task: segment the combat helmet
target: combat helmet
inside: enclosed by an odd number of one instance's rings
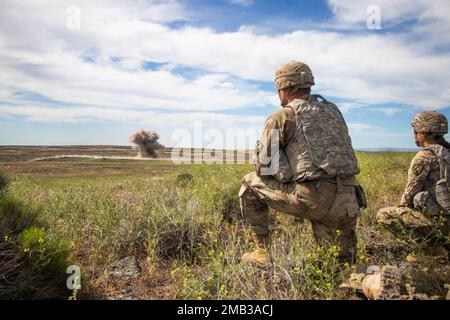
[[[291,61],[287,63],[282,65],[278,69],[275,74],[275,84],[278,90],[284,89],[288,87],[294,86],[298,86],[302,88],[309,88],[315,84],[313,75],[311,70],[308,65],[302,62],[296,61]]]
[[[446,134],[448,131],[448,123],[447,118],[443,114],[436,111],[426,111],[416,114],[411,123],[411,124],[416,132],[423,133]]]

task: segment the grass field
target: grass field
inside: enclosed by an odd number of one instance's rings
[[[336,261],[334,248],[323,248],[316,246],[308,223],[274,212],[274,238],[273,249],[275,268],[264,270],[240,263],[241,253],[253,248],[250,231],[239,218],[239,203],[237,195],[242,177],[253,169],[251,165],[214,165],[210,164],[174,165],[168,161],[66,160],[62,159],[28,163],[16,153],[12,156],[2,149],[3,168],[10,181],[1,201],[2,223],[0,227],[1,245],[10,263],[30,272],[27,276],[12,278],[23,285],[20,290],[3,291],[3,297],[45,298],[50,297],[88,299],[120,298],[125,291],[128,298],[143,299],[361,299],[357,293],[337,290],[343,274]],[[413,153],[357,153],[362,172],[358,177],[366,191],[369,205],[360,218],[358,229],[358,266],[378,265],[388,263],[400,264],[411,273],[417,292],[442,300],[447,292],[443,285],[450,282],[448,261],[425,256],[419,251],[422,244],[399,240],[376,224],[375,215],[379,208],[397,204],[406,182],[406,174]],[[106,275],[115,262],[127,256],[135,256],[141,274],[136,278],[124,280],[112,280]],[[65,288],[65,269],[69,264],[79,266],[82,272],[82,288],[76,293]],[[179,178],[181,174],[192,174],[192,180]],[[0,268],[0,273],[14,272],[6,268]],[[15,221],[20,215],[22,224]]]

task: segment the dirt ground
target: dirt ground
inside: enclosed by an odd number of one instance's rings
[[[75,166],[71,161],[42,161],[29,163],[22,161],[4,164],[5,169],[12,174],[27,174],[51,176],[98,176],[100,175],[107,176],[142,174],[140,173],[153,174],[160,173],[168,171],[171,164],[167,161],[163,161],[156,163],[146,163],[129,161],[130,163],[126,165],[115,164],[112,160],[88,160],[83,162],[77,161]]]

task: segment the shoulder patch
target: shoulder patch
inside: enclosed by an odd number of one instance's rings
[[[413,171],[416,176],[420,175],[423,171],[424,170],[424,166],[421,164],[415,164],[413,167]]]
[[[435,156],[434,152],[433,152],[430,150],[425,149],[425,150],[418,151],[420,152],[418,153],[424,156]]]

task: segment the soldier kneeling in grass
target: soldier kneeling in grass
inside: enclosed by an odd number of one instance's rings
[[[422,148],[412,160],[408,173],[408,181],[399,206],[380,209],[377,214],[377,221],[386,227],[397,236],[409,239],[424,246],[427,254],[448,258],[448,252],[450,248],[450,195],[449,191],[450,183],[450,145],[443,137],[448,131],[448,125],[447,118],[441,113],[434,111],[427,111],[417,114],[413,119],[412,123],[416,145]],[[400,298],[400,273],[398,269],[392,266],[386,266],[375,274],[352,274],[348,283],[343,285],[362,290],[369,299]]]

